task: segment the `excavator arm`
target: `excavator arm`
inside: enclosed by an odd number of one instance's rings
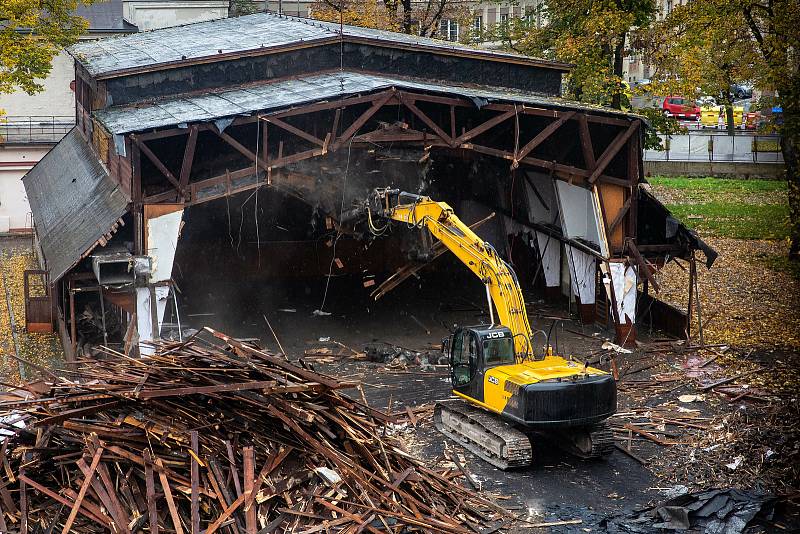
[[[428,197],[387,189],[376,189],[368,203],[369,217],[375,216],[389,219],[419,228],[424,226],[468,268],[477,276],[486,287],[492,323],[508,327],[512,332],[517,360],[533,357],[532,334],[526,311],[523,295],[515,273],[490,244],[482,239],[457,217],[451,207],[447,203],[434,201]],[[497,312],[497,322],[492,311],[492,302]]]

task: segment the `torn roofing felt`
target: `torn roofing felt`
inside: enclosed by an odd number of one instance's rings
[[[80,261],[126,212],[129,200],[111,178],[105,168],[77,130],[74,128],[24,176],[23,181],[34,218],[37,233],[51,281],[55,282]]]
[[[168,28],[121,37],[82,42],[70,47],[69,52],[82,64],[92,76],[111,76],[115,73],[167,65],[176,62],[250,53],[290,47],[314,45],[342,40],[369,42],[386,45],[430,50],[436,52],[464,53],[496,60],[509,60],[554,68],[565,71],[569,68],[567,64],[535,59],[517,54],[478,48],[451,42],[387,31],[343,25],[341,35],[339,24],[269,13],[257,13],[252,15],[215,20]]]
[[[529,92],[494,87],[470,86],[348,71],[334,71],[271,82],[264,82],[226,89],[221,91],[173,96],[142,104],[115,106],[95,111],[94,116],[113,134],[121,134],[194,122],[209,122],[228,117],[281,110],[293,106],[395,88],[461,96],[470,99],[478,105],[490,102],[508,102],[569,109],[579,109],[621,117],[636,117],[616,110],[572,102],[556,97],[551,97]]]

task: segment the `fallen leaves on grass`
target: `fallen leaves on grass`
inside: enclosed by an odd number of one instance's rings
[[[698,263],[698,274],[705,340],[709,343],[724,343],[742,347],[774,348],[800,350],[800,281],[788,272],[771,268],[758,258],[788,254],[785,242],[757,240],[743,240],[720,238],[706,239],[721,254],[710,271]],[[660,298],[686,311],[687,303],[688,273],[672,263],[661,271],[662,287]],[[692,324],[692,332],[697,332],[697,319],[695,315]]]
[[[55,361],[63,361],[63,353],[55,334],[27,333],[25,329],[24,270],[37,268],[34,254],[25,252],[13,251],[0,256],[0,271],[3,275],[0,279],[0,349],[4,353],[0,363],[0,379],[6,382],[15,383],[19,381],[19,364],[11,355],[16,353],[9,310],[6,301],[10,300],[14,318],[14,323],[19,343],[19,352],[18,356],[40,366],[51,367]],[[24,365],[26,378],[30,378],[36,371]],[[9,299],[5,298],[8,290]]]

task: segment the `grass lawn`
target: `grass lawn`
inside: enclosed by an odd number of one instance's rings
[[[678,219],[691,228],[696,229],[701,235],[742,239],[761,239],[780,240],[789,236],[789,221],[787,197],[787,182],[780,180],[697,178],[679,177],[673,178],[653,177],[648,179],[656,195]]]

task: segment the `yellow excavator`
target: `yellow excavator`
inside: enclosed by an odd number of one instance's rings
[[[375,235],[385,230],[389,220],[429,231],[481,280],[486,289],[491,325],[460,326],[442,345],[449,358],[453,394],[463,400],[437,403],[434,412],[435,426],[439,431],[493,465],[503,470],[529,465],[532,461],[531,437],[543,433],[556,438],[559,445],[582,457],[593,458],[605,456],[613,450],[613,436],[606,421],[616,410],[616,384],[610,374],[580,362],[554,355],[548,341],[537,357],[523,296],[516,274],[489,243],[483,240],[458,218],[448,204],[394,189],[383,188],[375,190],[355,212],[365,214],[370,229]]]

